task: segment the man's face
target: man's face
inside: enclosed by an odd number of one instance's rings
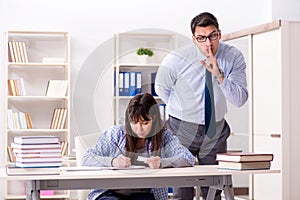
[[[203,27],[197,26],[195,30],[195,34],[192,37],[193,42],[198,46],[202,54],[204,54],[206,57],[208,54],[209,49],[210,47],[214,56],[217,53],[219,44],[219,41],[221,37],[221,32],[213,25],[209,25],[211,26]]]

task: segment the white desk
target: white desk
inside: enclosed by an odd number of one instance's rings
[[[227,200],[234,200],[231,176],[234,174],[257,174],[280,173],[280,170],[249,170],[245,171],[227,170],[218,170],[216,165],[209,165],[205,166],[199,166],[183,168],[152,169],[148,168],[144,169],[126,170],[112,170],[90,171],[62,172],[58,175],[29,175],[8,176],[4,170],[1,171],[1,178],[9,180],[26,180],[26,200],[39,200],[40,198],[39,190],[68,190],[102,188],[118,189],[123,188],[171,187],[176,186],[209,186],[210,188],[207,200],[212,200],[217,189],[223,190]]]

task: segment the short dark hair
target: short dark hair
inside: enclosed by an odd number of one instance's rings
[[[196,16],[191,20],[191,25],[190,23],[192,34],[194,35],[196,27],[198,26],[202,27],[206,27],[212,25],[214,25],[218,30],[219,28],[219,26],[217,18],[212,14],[208,12],[203,12]]]

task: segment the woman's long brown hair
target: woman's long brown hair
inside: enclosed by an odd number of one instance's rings
[[[126,152],[133,153],[137,152],[137,142],[139,138],[137,136],[131,129],[130,122],[134,122],[135,123],[140,121],[138,120],[143,120],[148,121],[153,120],[152,124],[152,128],[147,138],[148,141],[151,141],[151,150],[154,155],[159,155],[160,149],[162,142],[163,123],[160,115],[159,106],[156,101],[152,95],[148,93],[140,94],[133,97],[130,101],[126,110],[125,118],[126,136]]]

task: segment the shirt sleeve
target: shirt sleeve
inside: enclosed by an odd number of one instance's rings
[[[180,167],[193,166],[195,162],[195,158],[192,154],[187,148],[180,144],[179,139],[175,136],[171,134],[167,129],[164,133],[163,137],[164,145],[162,151],[162,158],[161,162],[163,168],[168,167]]]
[[[245,104],[248,98],[247,80],[246,77],[246,64],[243,56],[241,52],[237,49],[235,49],[233,58],[232,59],[230,63],[224,63],[220,63],[221,67],[223,65],[225,66],[223,70],[225,77],[222,83],[219,85],[226,99],[231,103],[237,107],[240,107]],[[230,64],[232,66],[230,67],[226,67]]]
[[[111,162],[113,158],[118,156],[121,153],[115,147],[115,143],[119,143],[118,141],[123,134],[121,129],[116,127],[112,127],[104,132],[99,139],[98,139],[94,148],[91,148],[86,151],[82,159],[82,165],[85,166],[111,166]]]

